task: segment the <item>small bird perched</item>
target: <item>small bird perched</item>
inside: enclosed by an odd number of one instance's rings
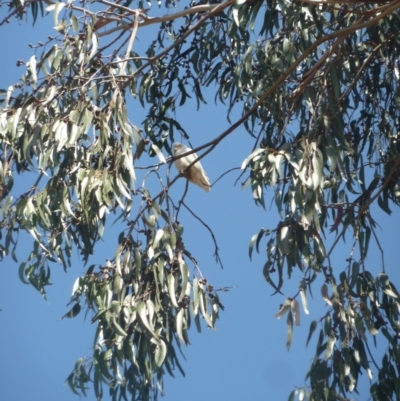
[[[186,170],[189,165],[195,161],[198,157],[196,153],[191,154],[186,156],[178,159],[174,162],[177,169],[181,174],[191,182],[199,186],[209,193],[211,187],[210,183],[206,174],[199,161],[192,165],[188,171]],[[173,147],[174,155],[178,156],[192,150],[184,145],[180,143],[174,143]]]

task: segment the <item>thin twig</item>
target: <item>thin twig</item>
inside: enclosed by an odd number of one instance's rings
[[[175,221],[178,221],[178,217],[180,210],[180,208],[183,203],[185,197],[188,191],[189,182],[187,179],[186,182],[184,193],[179,201],[175,218]]]
[[[118,36],[106,45],[103,47],[99,49],[99,53],[103,53],[106,49],[110,47],[119,40],[123,36],[125,32],[121,32]],[[123,59],[122,61],[124,61]]]
[[[214,255],[216,259],[216,262],[220,264],[222,269],[223,267],[223,265],[221,260],[219,256],[219,250],[215,236],[211,228],[199,217],[185,204],[183,200],[181,202],[183,205],[190,213],[194,217],[199,221],[207,228],[211,235],[214,243],[215,249]]]
[[[198,272],[201,279],[204,280],[204,276],[203,276],[201,271],[196,260],[192,254],[188,251],[185,249],[181,252],[185,255],[191,260],[195,267]]]
[[[240,167],[236,167],[232,168],[228,170],[222,174],[212,183],[211,187],[215,185],[220,179],[229,173],[235,170],[240,170]]]

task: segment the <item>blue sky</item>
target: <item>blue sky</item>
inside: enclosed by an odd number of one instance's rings
[[[314,300],[309,298],[310,315],[306,316],[301,310],[301,327],[295,327],[293,343],[290,352],[286,351],[286,317],[279,321],[274,316],[285,297],[278,295],[271,298],[272,290],[261,275],[265,257],[261,247],[261,256],[254,253],[252,262],[248,257],[248,247],[251,236],[262,228],[273,228],[279,219],[272,200],[273,190],[267,191],[267,212],[255,206],[249,188],[241,190],[240,185],[233,186],[239,174],[236,170],[223,178],[207,193],[198,187],[190,186],[185,202],[212,228],[217,239],[224,270],[215,263],[212,239],[204,227],[183,209],[180,214],[180,221],[185,227],[184,240],[187,248],[195,255],[204,275],[216,287],[235,286],[228,292],[220,295],[225,308],[214,331],[204,328],[200,335],[194,329],[189,333],[191,345],[184,347],[186,379],[177,372],[175,379],[168,377],[165,383],[166,401],[274,400],[281,401],[286,400],[291,390],[304,384],[306,370],[314,356],[314,341],[305,349],[309,326],[312,320],[323,315],[327,309],[318,292],[324,278],[317,279],[314,289]],[[87,269],[77,257],[72,267],[66,274],[61,266],[54,265],[52,271],[52,286],[48,289],[47,302],[32,287],[22,284],[18,277],[18,265],[8,257],[0,265],[0,334],[1,376],[0,399],[10,401],[40,400],[45,401],[64,401],[77,399],[64,382],[79,357],[90,356],[95,328],[83,313],[74,319],[59,320],[68,310],[67,305],[75,279]],[[2,56],[0,88],[4,89],[16,82],[23,73],[25,67],[15,67],[18,59],[28,61],[34,51],[27,46],[53,34],[53,16],[49,15],[32,28],[31,23],[13,22],[0,28],[0,49]],[[198,146],[216,137],[228,127],[225,107],[213,104],[213,93],[210,87],[209,103],[197,112],[195,104],[188,104],[176,116],[191,137],[192,145]],[[253,141],[243,128],[238,128],[201,162],[213,183],[225,170],[239,166],[251,151]],[[397,211],[390,217],[377,210],[376,218],[380,225],[381,243],[385,250],[386,269],[394,282],[399,287],[398,252],[399,227],[394,222],[400,217]],[[113,256],[117,241],[113,230],[96,249],[92,263],[104,263],[105,259]],[[380,272],[381,256],[373,245],[368,260],[370,271],[375,275]],[[139,127],[145,113],[139,103],[132,100],[131,120]],[[334,254],[333,263],[339,269],[344,266],[351,242]],[[295,272],[291,283],[287,283],[282,290],[286,297],[295,294],[300,275]],[[170,195],[176,199],[185,191],[182,179],[171,188]],[[26,236],[21,238],[18,248],[20,256],[30,251],[31,245]],[[354,395],[355,399],[364,400],[369,381],[364,374],[360,388],[361,396]],[[34,178],[16,176],[16,189],[32,183]],[[0,12],[0,20],[5,14],[4,7]],[[165,175],[166,166],[159,171]],[[94,399],[92,392],[88,399]]]

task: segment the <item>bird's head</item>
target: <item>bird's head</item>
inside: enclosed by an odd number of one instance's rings
[[[186,149],[186,146],[180,143],[177,143],[177,142],[173,144],[173,150],[175,155],[181,154],[182,152],[183,154]]]

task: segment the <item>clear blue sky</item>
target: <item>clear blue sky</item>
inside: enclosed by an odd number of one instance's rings
[[[201,335],[194,330],[189,333],[191,344],[183,349],[187,360],[182,362],[187,378],[182,378],[179,372],[165,383],[166,401],[220,401],[263,400],[284,401],[294,387],[303,385],[306,371],[314,355],[315,342],[305,349],[310,321],[323,315],[326,307],[319,293],[323,278],[317,280],[314,291],[314,300],[309,299],[309,317],[301,311],[301,326],[295,328],[291,352],[286,351],[286,317],[279,321],[274,317],[284,296],[271,297],[272,291],[261,274],[266,254],[254,255],[252,263],[248,257],[249,239],[262,227],[273,228],[279,218],[272,202],[273,190],[267,193],[268,212],[255,206],[249,188],[244,190],[234,184],[239,172],[232,172],[218,182],[208,194],[197,187],[191,186],[185,202],[214,230],[225,269],[221,270],[213,258],[213,242],[204,227],[182,209],[179,220],[185,227],[184,241],[188,249],[196,256],[203,273],[214,286],[237,286],[229,292],[221,294],[221,301],[226,306],[215,331],[204,329]],[[77,276],[84,274],[85,268],[78,257],[66,275],[61,266],[54,265],[52,271],[52,285],[48,290],[47,303],[32,287],[22,284],[18,277],[18,265],[8,257],[0,264],[0,373],[0,400],[9,401],[39,400],[44,401],[64,401],[77,399],[64,382],[79,357],[90,356],[95,328],[83,314],[72,320],[59,320],[66,312],[73,284]],[[0,81],[0,88],[5,89],[19,79],[25,67],[15,67],[18,59],[28,61],[34,51],[27,46],[53,34],[53,16],[49,15],[35,26],[15,21],[0,28],[0,49],[2,57]],[[197,111],[195,104],[188,105],[178,113],[178,119],[190,135],[192,144],[198,146],[217,136],[228,127],[225,107],[214,105],[211,87],[208,105]],[[228,169],[239,166],[251,150],[253,142],[243,128],[239,128],[201,162],[212,182]],[[400,278],[397,249],[399,234],[397,222],[400,214],[396,212],[390,217],[382,213],[377,214],[380,226],[381,242],[386,252],[386,267],[394,283],[399,287]],[[113,255],[117,242],[112,232],[97,248],[92,262],[104,263],[105,259]],[[367,262],[374,276],[381,270],[380,255],[373,245]],[[139,127],[145,113],[139,104],[132,101],[131,120]],[[349,244],[332,259],[339,269],[344,266]],[[292,282],[284,286],[285,297],[293,295],[300,275],[295,273]],[[18,248],[21,256],[31,251],[31,243],[23,236]],[[182,180],[171,188],[171,195],[177,199],[185,188]],[[16,177],[16,188],[31,185],[33,177]],[[365,400],[368,381],[365,375],[359,390],[365,395],[354,399]],[[6,11],[4,7],[0,11],[1,20]],[[95,399],[92,392],[88,399]]]

